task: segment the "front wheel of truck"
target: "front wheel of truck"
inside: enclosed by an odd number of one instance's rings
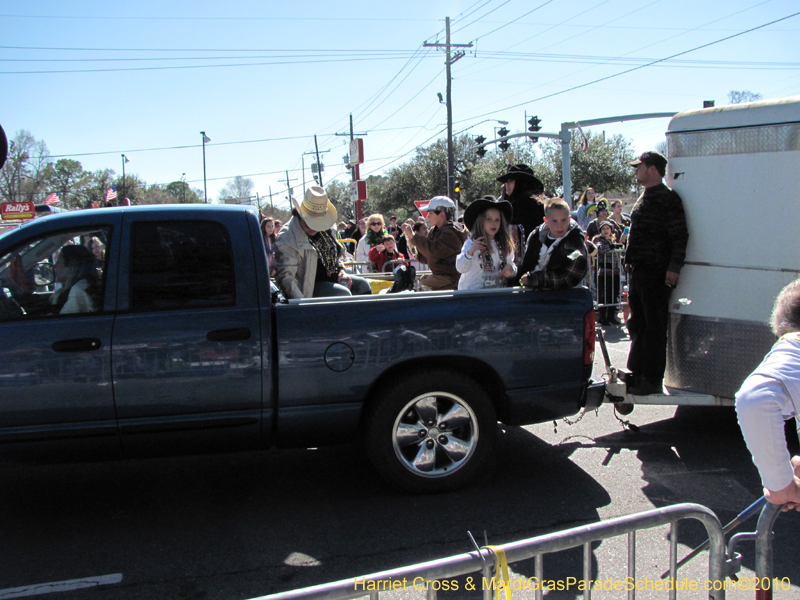
[[[438,492],[456,489],[470,482],[486,468],[492,459],[496,439],[497,423],[494,407],[485,390],[473,379],[465,375],[443,370],[426,370],[406,378],[403,382],[393,387],[371,406],[367,415],[365,437],[369,457],[383,478],[391,484],[412,492]]]

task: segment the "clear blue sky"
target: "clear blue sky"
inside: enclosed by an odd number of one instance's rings
[[[436,138],[446,124],[446,111],[435,93],[445,93],[444,54],[422,43],[444,41],[444,17],[451,17],[453,43],[474,43],[453,67],[454,129],[493,137],[491,119],[509,120],[512,132],[523,131],[525,112],[540,116],[544,131],[557,131],[561,122],[635,113],[677,111],[701,107],[704,99],[725,105],[728,91],[748,89],[769,99],[800,94],[800,15],[717,43],[713,43],[799,12],[797,0],[645,0],[639,4],[621,0],[406,0],[402,2],[347,2],[226,0],[98,1],[0,0],[0,122],[10,137],[23,128],[45,141],[54,157],[69,155],[89,170],[112,168],[121,173],[121,152],[132,160],[125,168],[151,184],[177,181],[184,171],[192,187],[203,189],[201,129],[213,139],[205,148],[209,198],[216,199],[219,189],[234,175],[250,176],[262,196],[272,188],[276,204],[286,205],[285,170],[298,194],[303,183],[302,156],[314,149],[314,133],[324,154],[324,182],[350,177],[342,165],[346,139],[333,134],[347,132],[352,112],[356,132],[366,132],[364,174],[380,173],[412,157],[414,148]],[[642,152],[664,138],[667,119],[603,126],[607,134],[622,133]],[[591,84],[597,80],[709,44],[676,58]],[[310,182],[312,156],[305,156],[305,181]]]

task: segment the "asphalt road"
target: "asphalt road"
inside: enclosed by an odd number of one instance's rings
[[[490,544],[510,541],[681,502],[696,502],[712,509],[725,524],[760,496],[759,479],[740,436],[732,409],[708,408],[638,407],[624,419],[639,428],[635,431],[620,422],[609,405],[571,425],[562,422],[501,430],[495,468],[485,479],[459,492],[428,496],[399,495],[380,481],[358,445],[321,449],[50,466],[0,465],[0,599],[14,597],[19,586],[63,600],[128,600],[161,598],[195,600],[244,599],[369,573],[471,550],[467,530],[481,538],[486,530]],[[799,515],[780,516],[775,535],[775,575],[791,579],[791,590],[775,592],[775,599],[800,598]],[[667,566],[667,529],[639,534],[637,577],[656,578]],[[624,578],[626,550],[622,541],[607,541],[594,546],[592,566],[596,578]],[[543,564],[548,580],[582,575],[580,550],[547,557]],[[679,556],[705,540],[704,529],[692,521],[678,530]],[[623,365],[628,342],[621,327],[607,329],[614,364]],[[78,585],[103,576],[105,585],[64,591],[46,585],[79,579]],[[702,581],[708,565],[704,554],[679,573]],[[743,543],[743,575],[752,575],[754,553],[752,544]],[[534,575],[532,562],[512,565],[512,572],[527,577]],[[439,598],[478,598],[463,590],[439,594]],[[577,591],[549,593],[548,598],[579,598]],[[592,598],[622,598],[624,592],[595,592]],[[753,598],[754,592],[736,591],[727,598]],[[638,598],[666,598],[666,593],[639,593]],[[390,597],[424,597],[424,593],[398,592]],[[681,599],[706,597],[699,593],[678,594]],[[514,593],[514,599],[533,597],[533,592]]]

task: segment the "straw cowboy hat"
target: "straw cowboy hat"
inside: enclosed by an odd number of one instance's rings
[[[489,208],[496,208],[504,215],[507,223],[510,223],[513,215],[513,208],[510,202],[503,200],[498,201],[493,195],[487,195],[480,199],[473,201],[467,208],[464,214],[464,224],[471,231],[477,218],[481,213]]]
[[[309,228],[316,231],[322,231],[332,228],[338,219],[338,214],[336,209],[329,199],[324,189],[320,186],[311,186],[306,190],[302,202],[297,198],[293,198],[292,200],[296,209]]]

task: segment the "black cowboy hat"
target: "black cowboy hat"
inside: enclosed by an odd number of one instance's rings
[[[8,141],[5,133],[1,125],[0,128],[0,169],[6,161],[8,153]]]
[[[529,184],[528,187],[534,190],[535,194],[542,191],[544,187],[542,182],[534,175],[532,168],[524,164],[518,164],[516,165],[509,165],[505,173],[496,178],[497,181],[502,183],[510,179],[515,179],[515,181],[524,180],[528,180]]]
[[[494,196],[488,195],[480,199],[474,201],[468,206],[464,214],[464,224],[470,230],[472,229],[478,216],[484,211],[489,208],[496,208],[504,215],[507,223],[510,223],[513,215],[513,208],[510,202],[503,200],[497,200]]]

